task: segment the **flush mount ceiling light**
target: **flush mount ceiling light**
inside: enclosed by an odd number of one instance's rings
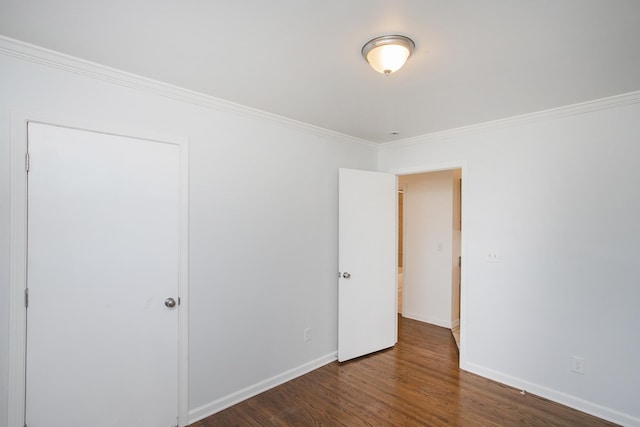
[[[372,39],[363,46],[362,51],[362,55],[374,70],[388,76],[402,67],[410,56],[415,48],[415,44],[410,38],[399,35],[387,35]]]

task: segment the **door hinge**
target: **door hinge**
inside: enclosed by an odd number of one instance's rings
[[[28,152],[25,155],[25,171],[28,172],[29,170],[29,166],[30,156]]]
[[[28,289],[25,289],[25,308],[28,308],[29,302],[29,293]]]

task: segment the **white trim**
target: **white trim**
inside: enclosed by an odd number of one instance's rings
[[[298,367],[277,375],[236,392],[194,409],[189,412],[189,423],[194,423],[243,401],[312,371],[337,360],[337,352],[333,352],[304,364]]]
[[[420,166],[408,168],[402,168],[389,170],[388,173],[395,174],[399,176],[427,173],[445,171],[456,169],[460,169],[466,166],[466,162],[445,162],[441,163],[438,163],[427,166]]]
[[[426,323],[440,327],[450,329],[452,328],[450,320],[445,320],[428,317],[421,316],[421,315],[408,312],[403,312],[401,316],[407,318]]]
[[[640,91],[636,91],[540,111],[442,131],[384,143],[376,143],[278,115],[228,101],[109,67],[0,35],[0,53],[13,57],[129,88],[207,108],[275,122],[290,128],[301,130],[320,136],[336,138],[346,142],[355,143],[375,151],[394,149],[476,133],[480,131],[507,127],[545,120],[586,113],[640,103]]]
[[[188,425],[188,416],[189,406],[188,402],[189,384],[189,370],[188,363],[189,345],[188,341],[189,333],[189,257],[189,141],[185,138],[177,141],[180,151],[180,248],[179,307],[178,352],[178,427],[184,427]]]
[[[0,35],[0,53],[24,60],[125,87],[210,109],[232,113],[273,122],[290,128],[307,132],[323,137],[327,137],[361,145],[371,150],[378,151],[378,144],[348,135],[278,115],[242,105],[173,85],[137,75],[78,58]]]
[[[25,155],[27,151],[27,123],[34,122],[136,138],[178,145],[180,150],[180,205],[181,210],[180,273],[179,293],[180,297],[179,326],[178,407],[179,427],[188,425],[188,241],[188,150],[189,144],[187,138],[160,136],[136,130],[118,128],[110,125],[82,122],[40,113],[11,110],[11,160],[10,193],[11,197],[10,242],[9,360],[8,407],[8,427],[20,427],[24,425],[25,403],[26,311],[24,303],[24,293],[27,281],[27,174],[25,170]]]
[[[9,307],[8,402],[7,427],[20,427],[24,425],[25,391],[26,319],[25,298],[27,251],[27,187],[25,163],[27,132],[26,119],[12,110],[11,119],[10,165],[10,272]]]
[[[467,215],[467,196],[469,185],[468,166],[465,160],[447,162],[430,164],[407,168],[399,168],[386,171],[397,175],[405,175],[434,172],[448,170],[461,169],[462,192],[461,197],[461,257],[463,261],[461,268],[460,309],[460,338],[459,367],[463,370],[467,370],[466,344],[467,294],[468,279],[467,272],[467,241],[468,224]],[[404,317],[409,317],[409,314],[402,313]],[[450,322],[447,327],[451,327]],[[430,323],[430,320],[424,320]]]
[[[586,400],[581,399],[572,395],[554,390],[531,382],[496,371],[474,363],[469,362],[467,365],[468,371],[484,377],[515,388],[550,400],[572,408],[621,425],[628,426],[640,426],[640,418],[611,409]]]
[[[640,90],[627,93],[569,105],[521,115],[506,118],[452,129],[379,144],[380,150],[398,149],[421,144],[474,134],[482,131],[491,130],[537,122],[582,114],[640,103]]]

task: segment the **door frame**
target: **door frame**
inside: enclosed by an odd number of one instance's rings
[[[11,114],[10,159],[10,272],[9,298],[8,411],[8,427],[24,426],[25,417],[26,389],[26,333],[27,311],[25,305],[25,291],[27,283],[27,184],[26,162],[27,144],[27,123],[33,122],[153,141],[178,145],[180,154],[180,262],[179,285],[180,308],[178,316],[178,416],[180,427],[188,425],[188,309],[189,305],[188,288],[188,138],[154,134],[136,129],[121,128],[113,125],[87,120],[80,121],[63,117],[14,109]]]
[[[467,203],[468,175],[468,168],[466,160],[456,161],[441,163],[428,164],[416,167],[391,169],[386,172],[398,175],[410,175],[459,169],[461,170],[462,191],[461,198],[461,257],[463,261],[461,266],[460,303],[460,338],[459,367],[463,370],[468,370],[467,365],[466,348],[467,336],[466,332],[467,324],[467,284],[468,280],[467,269],[467,238],[468,228],[466,211]]]

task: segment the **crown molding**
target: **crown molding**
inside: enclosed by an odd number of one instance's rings
[[[400,148],[459,137],[484,131],[493,130],[520,125],[582,114],[640,103],[640,90],[627,93],[598,99],[540,111],[482,123],[447,130],[380,144],[380,150],[398,149]]]
[[[106,66],[14,39],[0,35],[0,53],[6,55],[38,64],[128,88],[214,110],[231,113],[272,122],[291,128],[311,133],[321,137],[328,137],[346,142],[358,144],[374,151],[378,151],[378,144],[317,126],[221,99],[208,95]]]
[[[345,142],[357,144],[373,151],[381,151],[395,149],[468,135],[480,132],[586,113],[640,103],[640,90],[623,94],[511,117],[452,129],[384,143],[376,143],[282,116],[239,104],[194,91],[113,68],[0,35],[0,53],[12,57],[128,88],[210,109],[268,121],[294,129],[311,133],[321,137],[327,137]]]

